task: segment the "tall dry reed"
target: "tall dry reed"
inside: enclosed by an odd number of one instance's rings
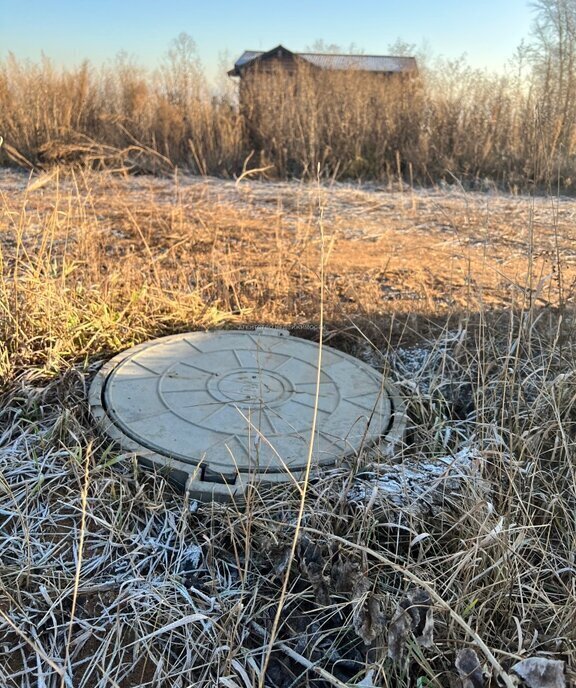
[[[200,175],[239,176],[247,167],[266,167],[270,176],[316,176],[355,179],[425,183],[458,180],[469,187],[488,184],[525,189],[533,185],[571,188],[576,177],[574,162],[576,139],[573,121],[560,106],[564,91],[554,87],[554,74],[494,75],[471,69],[463,60],[441,61],[415,78],[388,77],[358,72],[318,72],[302,65],[291,74],[279,70],[257,74],[244,83],[240,98],[212,93],[191,45],[182,36],[162,68],[150,73],[121,56],[112,64],[98,69],[86,62],[72,69],[58,69],[46,58],[39,65],[9,56],[0,66],[0,107],[5,145],[0,164],[44,166],[62,162],[151,173],[179,167]]]

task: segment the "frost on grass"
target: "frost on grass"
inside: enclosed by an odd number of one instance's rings
[[[521,661],[517,663],[512,667],[512,671],[522,678],[528,688],[565,688],[566,684],[565,679],[565,664],[563,661],[540,657],[532,657]]]
[[[573,295],[574,201],[490,196],[490,235],[486,234],[487,197],[436,190],[400,194],[336,184],[322,190],[294,183],[265,184],[214,180],[92,177],[68,194],[69,179],[41,176],[23,196],[29,176],[6,172],[0,176],[0,197],[6,209],[1,235],[7,321],[0,344],[0,371],[7,371],[0,390],[0,612],[0,685],[11,688],[175,686],[265,686],[272,688],[344,685],[407,686],[493,683],[485,647],[527,686],[530,664],[512,669],[523,657],[561,658],[563,675],[533,665],[537,678],[574,685],[575,650],[574,595],[576,392],[573,312],[533,309],[539,298],[555,303],[554,278],[530,292],[530,310],[500,314],[472,310],[510,303],[510,293],[523,296],[515,305],[525,309],[527,256],[558,256],[571,268],[563,277],[567,305]],[[343,317],[374,325],[363,357],[398,385],[410,411],[410,432],[391,458],[371,450],[315,477],[306,494],[300,537],[291,561],[300,494],[285,487],[256,494],[248,508],[188,503],[158,476],[146,472],[93,434],[84,397],[94,367],[68,367],[157,335],[193,327],[216,327],[233,312],[242,325],[261,318],[282,326],[297,318],[316,323],[318,283],[302,262],[317,249],[317,210],[324,202],[327,236],[336,238],[329,268],[340,273],[327,291],[327,320]],[[428,287],[431,307],[459,275],[458,313],[431,333],[425,314],[413,317],[414,301],[396,329],[386,327],[401,311],[385,290]],[[412,586],[409,575],[435,594],[433,648],[418,642],[424,612],[414,621],[407,610],[396,628],[402,661],[391,663],[387,647],[391,624]],[[286,587],[274,646],[267,647],[285,581]],[[348,265],[348,258],[372,252],[374,263]],[[382,254],[394,248],[394,263],[382,270]],[[55,242],[43,242],[42,227],[56,230]],[[488,265],[498,265],[497,276],[482,283]],[[261,668],[267,651],[271,657],[265,680]],[[475,649],[468,663],[457,648]],[[187,299],[198,286],[203,300]],[[453,621],[463,619],[477,638]],[[534,274],[553,270],[534,263]]]
[[[55,403],[50,389],[23,384],[4,399],[0,419],[0,508],[3,536],[0,540],[0,557],[3,612],[0,622],[0,642],[5,651],[0,666],[1,686],[71,685],[80,687],[114,685],[137,686],[156,675],[172,685],[183,685],[183,676],[200,676],[218,644],[216,626],[232,602],[216,598],[204,581],[220,577],[208,573],[202,549],[180,499],[171,501],[164,482],[148,478],[141,482],[138,470],[129,461],[118,464],[113,472],[106,465],[111,450],[104,447],[98,451],[78,418]],[[68,387],[69,403],[82,390]]]
[[[347,498],[352,503],[363,503],[380,498],[399,508],[404,514],[421,515],[443,509],[446,502],[454,498],[468,486],[477,490],[486,486],[481,478],[482,456],[476,448],[463,448],[453,456],[441,456],[421,461],[409,459],[400,464],[385,465],[380,463],[377,473],[361,474],[348,493]]]
[[[475,629],[490,646],[511,652],[528,639],[527,653],[562,642],[566,648],[574,626],[569,589],[572,571],[568,557],[552,551],[540,602],[525,606],[526,593],[542,585],[537,565],[519,575],[519,562],[542,555],[534,546],[543,526],[517,525],[525,512],[507,513],[509,498],[496,502],[501,485],[489,480],[495,459],[487,444],[472,434],[450,452],[440,443],[436,452],[419,437],[400,451],[403,462],[393,465],[369,454],[364,465],[338,467],[321,475],[309,486],[300,538],[291,567],[289,557],[298,509],[298,494],[288,490],[257,494],[249,508],[239,512],[234,506],[190,504],[158,478],[93,435],[85,405],[86,375],[95,372],[96,364],[88,372],[77,369],[51,380],[27,373],[7,388],[0,407],[0,506],[4,535],[0,542],[3,607],[0,634],[5,660],[0,663],[0,685],[29,687],[64,681],[76,688],[149,685],[214,686],[225,676],[229,685],[256,685],[284,577],[290,576],[279,629],[266,680],[272,688],[287,688],[318,667],[345,685],[355,685],[370,674],[372,685],[415,685],[430,661],[435,675],[454,670],[454,653],[439,654],[437,648],[458,647],[462,640],[445,622],[445,612],[406,590],[401,570],[409,571],[434,588],[449,607],[469,619],[476,614]],[[513,606],[496,630],[485,620],[504,604]],[[403,568],[395,573],[373,557],[380,552]],[[383,679],[386,671],[409,672],[410,680]],[[434,386],[413,396],[412,405],[434,393]],[[534,473],[518,473],[514,489],[521,489],[526,475],[534,481]],[[507,470],[513,464],[501,449],[497,456]],[[556,629],[553,640],[539,639],[543,629]],[[388,668],[388,649],[402,660]],[[469,421],[454,421],[454,428],[469,429]],[[534,402],[540,408],[545,400],[539,396]],[[521,627],[523,641],[513,634]],[[264,638],[252,630],[264,628]]]

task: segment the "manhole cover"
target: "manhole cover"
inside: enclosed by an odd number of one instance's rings
[[[303,475],[309,455],[316,395],[319,345],[290,335],[283,330],[260,328],[254,331],[193,332],[157,339],[129,349],[110,360],[99,372],[90,389],[90,408],[100,427],[126,451],[135,453],[144,464],[164,469],[172,480],[187,488],[195,498],[225,500],[242,495],[248,484],[258,482],[298,481]],[[392,386],[375,369],[352,357],[324,345],[322,352],[316,425],[312,448],[313,467],[332,466],[345,455],[355,454],[364,444],[380,439],[390,443],[401,438],[405,424],[404,407]]]

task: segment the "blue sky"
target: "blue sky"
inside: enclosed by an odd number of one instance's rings
[[[156,67],[174,37],[185,31],[196,41],[199,55],[210,76],[215,76],[220,55],[227,50],[231,63],[246,49],[269,49],[280,43],[295,51],[303,50],[318,39],[348,47],[352,42],[369,54],[387,54],[389,45],[399,37],[409,43],[421,45],[426,42],[433,54],[456,58],[466,52],[468,61],[474,67],[500,69],[511,56],[523,37],[528,36],[533,15],[527,0],[292,0],[287,2],[251,0],[0,0],[0,59],[10,51],[20,58],[39,59],[42,52],[59,65],[73,65],[87,59],[96,64],[114,57],[122,49],[145,67]]]

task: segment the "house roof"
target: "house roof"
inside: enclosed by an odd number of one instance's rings
[[[321,69],[336,70],[351,70],[392,73],[416,71],[416,61],[414,57],[396,56],[386,56],[355,54],[293,53],[282,46],[279,46],[270,51],[258,51],[246,50],[235,63],[234,68],[227,73],[231,76],[240,76],[242,68],[251,63],[256,61],[264,55],[271,54],[279,49],[298,57]]]
[[[299,53],[299,56],[314,65],[322,68],[336,70],[355,70],[381,72],[402,72],[415,70],[416,66],[415,58],[411,57],[359,55],[333,54]]]
[[[266,53],[263,51],[256,51],[246,50],[241,56],[235,63],[235,67],[238,68],[250,62],[256,58],[261,56]]]

